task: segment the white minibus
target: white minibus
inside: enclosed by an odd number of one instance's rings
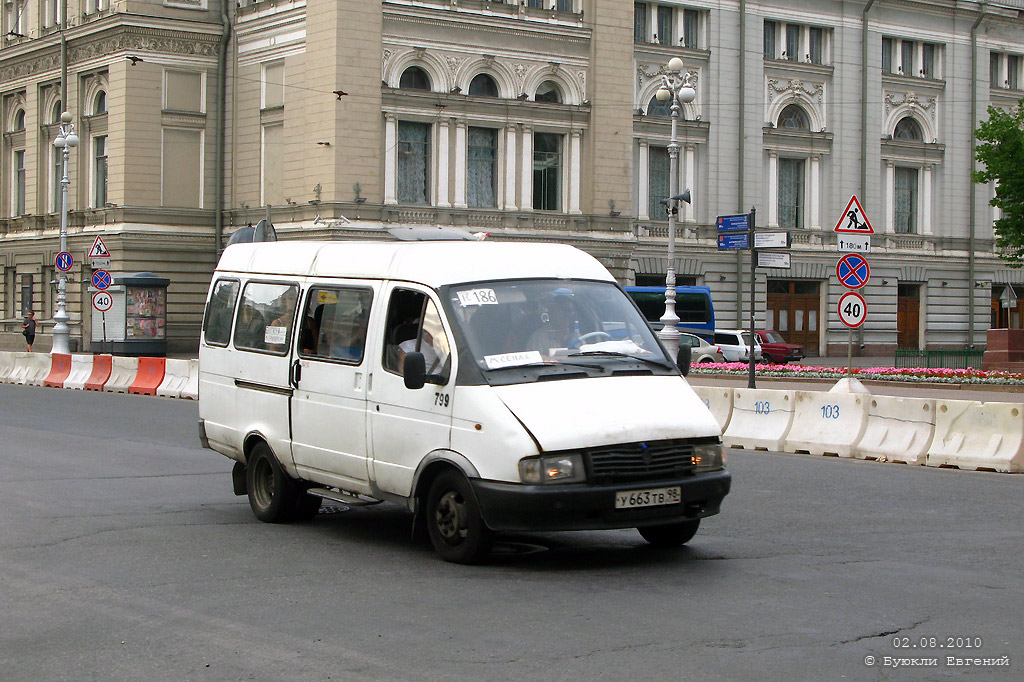
[[[234,493],[248,496],[252,512],[263,522],[286,522],[313,518],[324,498],[351,507],[388,501],[412,511],[414,532],[426,534],[442,559],[469,564],[486,558],[495,532],[635,528],[651,544],[676,547],[692,539],[702,518],[718,513],[732,480],[724,467],[720,428],[621,287],[595,258],[569,245],[475,241],[292,241],[227,246],[211,282],[202,328],[199,377],[200,438],[204,445],[234,460]]]

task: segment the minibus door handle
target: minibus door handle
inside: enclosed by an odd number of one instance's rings
[[[290,385],[295,388],[297,388],[301,379],[301,365],[299,360],[295,360],[292,365],[289,380]]]

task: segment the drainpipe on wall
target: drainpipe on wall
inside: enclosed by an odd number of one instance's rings
[[[975,312],[975,275],[976,264],[975,257],[976,221],[976,192],[977,186],[973,178],[973,172],[975,168],[975,153],[976,139],[975,132],[978,116],[977,106],[978,88],[977,31],[985,16],[986,8],[986,2],[982,1],[979,5],[979,14],[971,29],[971,103],[970,126],[970,150],[971,158],[969,170],[970,174],[969,181],[970,185],[969,200],[969,246],[968,263],[969,267],[968,280],[969,289],[968,308],[968,335],[967,344],[968,348],[974,348]]]
[[[215,195],[214,203],[215,209],[215,256],[218,261],[222,249],[223,237],[225,135],[226,121],[226,82],[227,54],[230,41],[231,28],[227,0],[222,0],[221,5],[222,34],[219,46],[217,68],[217,93],[218,113],[215,132]]]
[[[738,183],[738,212],[742,212],[746,204],[744,195],[745,187],[744,181],[745,157],[745,92],[746,14],[746,0],[740,0],[739,7],[739,73],[738,86],[739,90],[738,113],[738,161],[737,165]],[[743,284],[742,249],[736,249],[736,304],[737,308],[736,323],[736,329],[742,329],[744,324],[743,295]],[[752,289],[755,282],[751,282]],[[753,258],[753,250],[750,257]]]

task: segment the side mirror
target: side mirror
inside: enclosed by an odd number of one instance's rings
[[[426,372],[424,355],[419,352],[411,351],[406,353],[403,362],[403,376],[405,387],[409,389],[417,390],[425,386]]]
[[[692,346],[688,345],[680,345],[677,356],[676,363],[683,376],[687,376],[690,370],[692,357]]]

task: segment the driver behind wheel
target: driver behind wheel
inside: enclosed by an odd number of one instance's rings
[[[541,315],[541,326],[532,333],[527,342],[527,348],[538,351],[547,358],[554,356],[558,350],[565,350],[579,345],[579,338],[580,334],[576,311],[571,294],[556,293],[544,303]]]

